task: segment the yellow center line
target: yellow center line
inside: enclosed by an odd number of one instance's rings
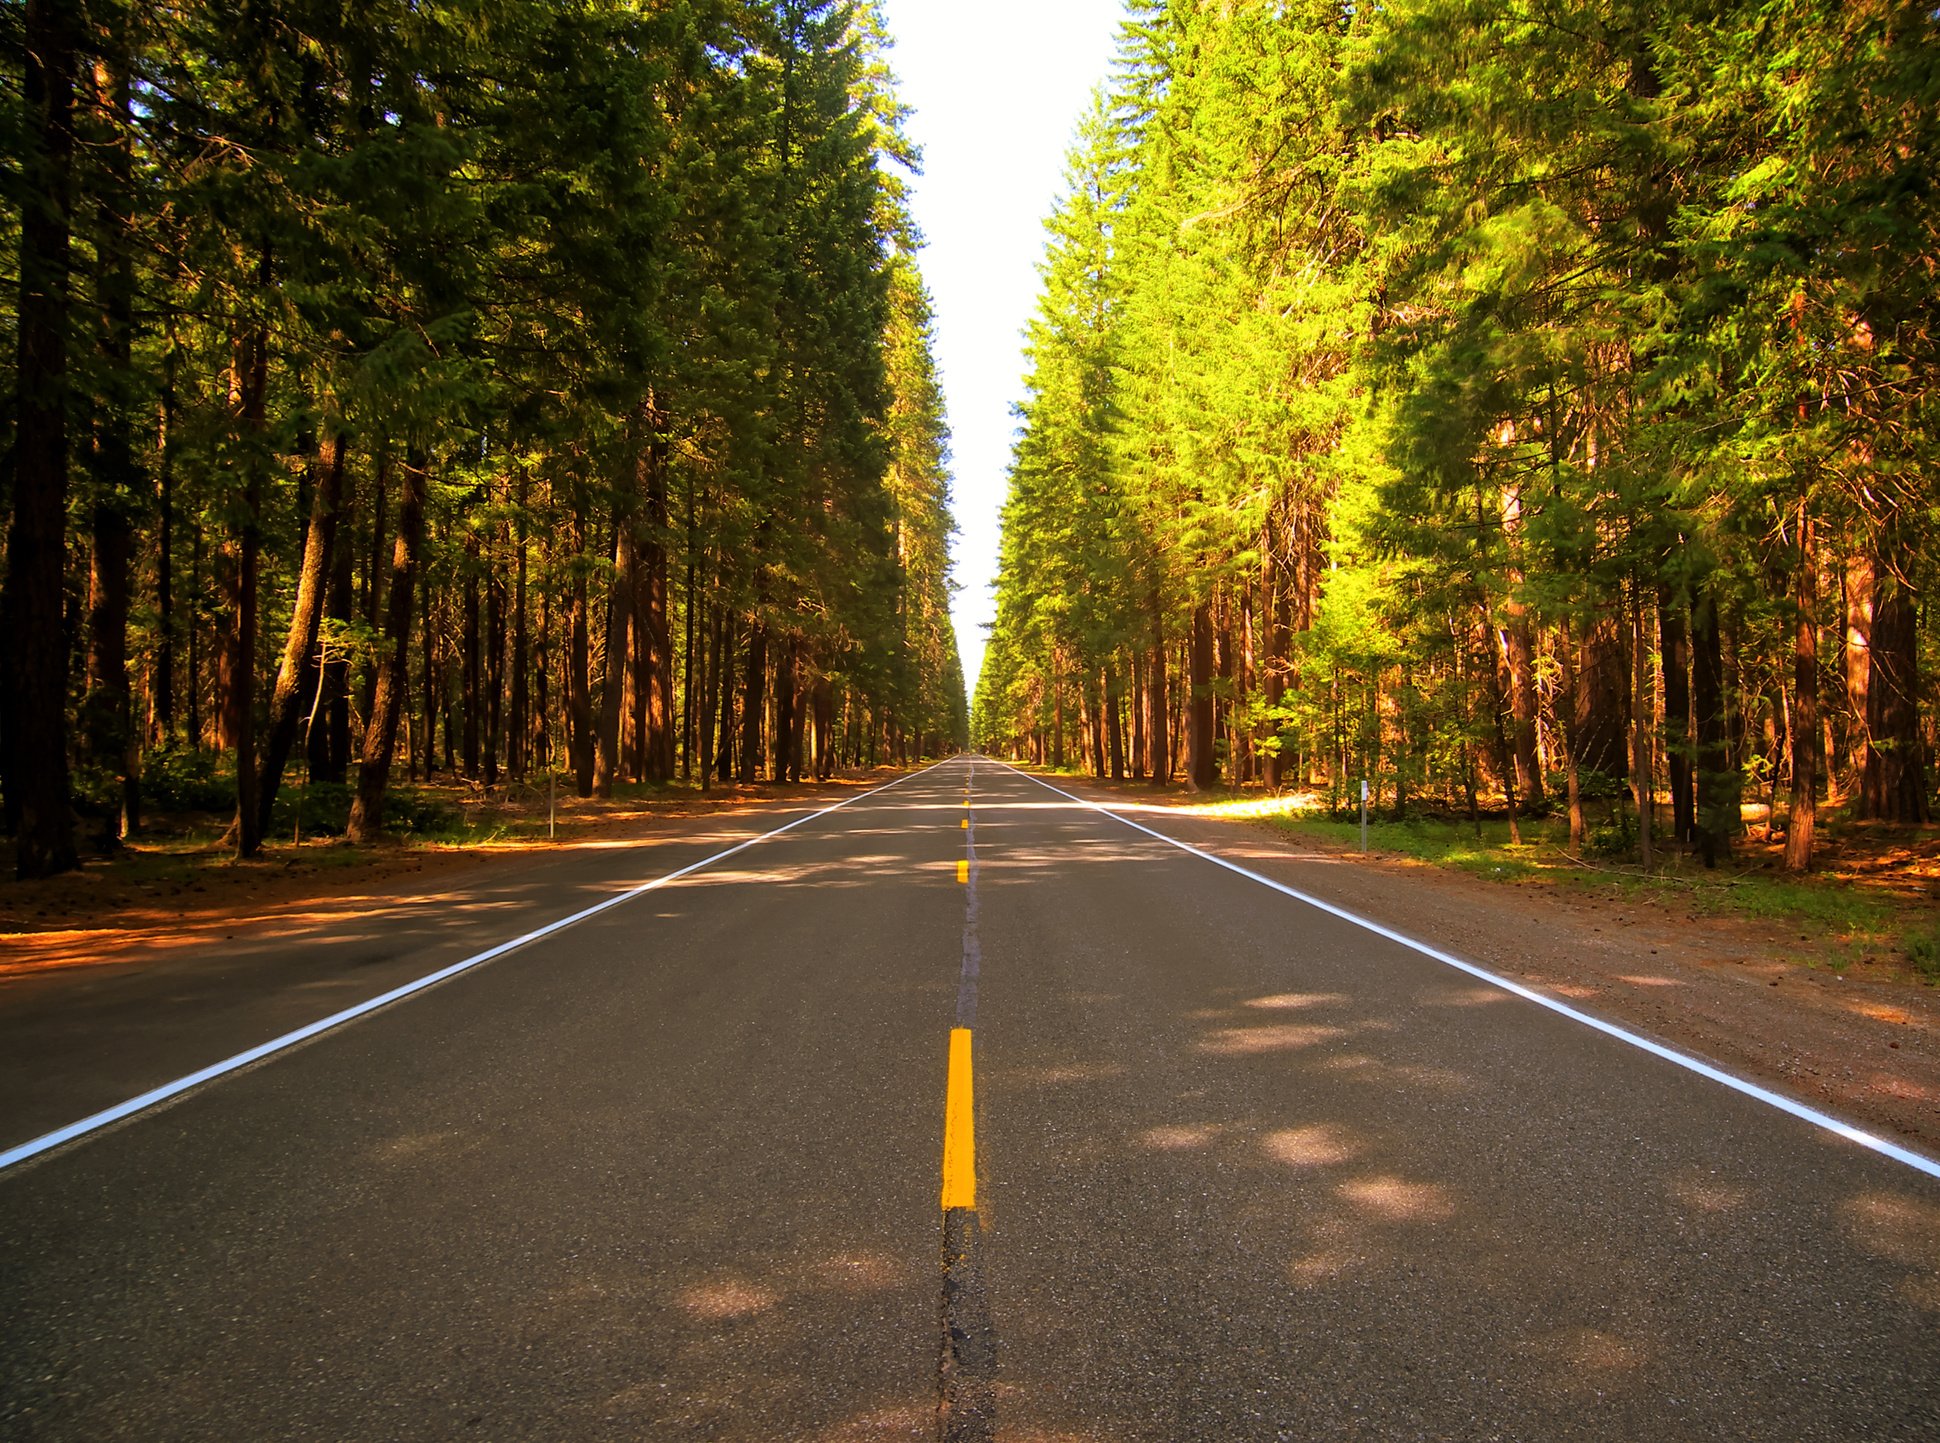
[[[950,1035],[945,1131],[942,1171],[941,1206],[945,1211],[953,1209],[976,1210],[972,1064],[972,1032],[966,1028],[953,1028]]]
[[[960,823],[960,829],[967,830],[969,825],[969,821],[968,818],[963,818]]]
[[[969,864],[968,859],[958,859],[957,864],[957,879],[959,883],[968,884]]]

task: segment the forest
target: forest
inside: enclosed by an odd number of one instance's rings
[[[1940,24],[1931,5],[1885,0],[1533,0],[1529,3],[1133,0],[1114,73],[1076,141],[1049,234],[1004,519],[997,618],[974,700],[973,735],[996,753],[1117,778],[1311,790],[1338,809],[1367,781],[1380,810],[1568,816],[1571,851],[1613,818],[1644,865],[1671,848],[1716,866],[1762,803],[1791,871],[1809,870],[1824,808],[1891,824],[1931,820],[1936,729],[1936,265],[1940,263]]]
[[[0,593],[0,789],[19,876],[50,876],[142,829],[145,802],[197,785],[234,813],[225,842],[245,858],[261,849],[293,787],[341,800],[350,837],[380,836],[394,779],[442,776],[484,789],[554,772],[584,796],[627,782],[794,781],[956,749],[967,737],[968,707],[948,611],[948,441],[903,178],[915,167],[874,6],[825,0],[26,0],[4,6],[5,287],[4,591]]]

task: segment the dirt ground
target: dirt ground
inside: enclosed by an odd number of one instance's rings
[[[1907,979],[1904,970],[1859,963],[1834,971],[1825,939],[1795,925],[1691,911],[1625,894],[1527,881],[1505,884],[1394,855],[1361,855],[1251,821],[1190,815],[1183,796],[1059,780],[1058,784],[1111,805],[1136,807],[1140,818],[1183,841],[1209,847],[1384,924],[1622,1022],[1933,1155],[1940,1155],[1940,989]],[[731,810],[792,807],[883,781],[882,772],[810,788],[721,790],[605,802],[565,802],[557,841],[538,835],[465,846],[417,845],[358,849],[328,842],[276,846],[263,860],[239,865],[215,852],[136,848],[46,883],[0,883],[0,979],[27,972],[132,962],[213,936],[276,934],[363,909],[375,898],[428,888],[461,869],[510,865],[538,850],[618,843]],[[514,832],[531,832],[533,815],[499,806]]]
[[[501,798],[466,798],[465,819],[474,830],[504,833],[490,841],[392,843],[357,848],[332,839],[271,843],[259,859],[239,863],[216,845],[186,849],[161,826],[155,840],[127,847],[114,857],[90,860],[79,870],[40,882],[0,881],[0,980],[23,973],[131,962],[213,937],[274,936],[365,910],[374,899],[434,889],[443,879],[475,868],[512,865],[537,853],[582,846],[607,846],[652,835],[679,823],[750,809],[798,807],[813,798],[839,796],[889,779],[886,770],[810,786],[782,789],[722,786],[704,795],[694,790],[608,800],[560,798],[556,839],[546,837],[546,802],[514,803]]]

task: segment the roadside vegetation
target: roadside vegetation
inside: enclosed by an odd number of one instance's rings
[[[304,825],[359,837],[455,835],[444,783],[490,788],[559,771],[582,798],[641,782],[793,780],[950,749],[967,734],[967,701],[949,614],[947,433],[904,178],[915,168],[874,7],[835,0],[709,0],[665,7],[614,0],[377,0],[361,4],[23,0],[0,15],[0,111],[8,168],[0,240],[16,261],[0,291],[0,508],[0,818],[20,878],[54,875],[110,850],[184,804],[229,812],[221,836],[240,859]]]
[[[1565,888],[1575,895],[1644,907],[1666,915],[1733,917],[1804,928],[1799,940],[1815,944],[1811,959],[1837,971],[1866,958],[1932,984],[1940,979],[1940,837],[1915,838],[1837,813],[1823,817],[1818,866],[1806,876],[1785,871],[1782,838],[1774,839],[1752,818],[1728,867],[1707,868],[1697,856],[1661,852],[1647,872],[1634,861],[1634,845],[1618,824],[1596,829],[1590,849],[1572,853],[1567,818],[1522,818],[1514,829],[1501,813],[1470,818],[1415,811],[1403,818],[1372,814],[1366,827],[1369,853],[1453,869],[1488,881]],[[1254,822],[1332,852],[1357,853],[1362,843],[1359,817],[1334,808],[1319,794],[1217,791],[1170,801],[1167,809],[1220,820]]]
[[[1344,810],[1367,782],[1378,814],[1457,818],[1382,829],[1384,837],[1495,873],[1637,874],[1670,891],[1715,868],[1720,891],[1780,911],[1839,905],[1745,873],[1839,874],[1855,822],[1877,827],[1882,859],[1929,852],[1939,723],[1939,453],[1940,53],[1931,6],[1790,0],[1489,7],[1438,0],[1245,6],[1134,0],[1114,76],[1076,140],[1048,237],[1004,520],[996,622],[974,702],[974,735],[991,753],[1105,777],[1308,793]],[[1501,818],[1524,845],[1461,839],[1475,814]]]

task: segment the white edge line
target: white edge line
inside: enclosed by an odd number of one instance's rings
[[[1048,790],[1197,857],[1415,951],[1427,957],[1763,1103],[1939,1180],[1940,1162],[1855,1127],[1821,1111],[1443,951],[1383,925],[1148,827],[1106,806],[1065,791],[1019,768],[1009,768]]]
[[[385,992],[0,1153],[0,1171],[91,1133],[435,985],[725,859],[748,848],[911,779],[945,763],[937,762],[743,841],[731,847]]]

